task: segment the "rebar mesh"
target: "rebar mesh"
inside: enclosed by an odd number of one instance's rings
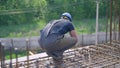
[[[68,50],[64,53],[64,63],[66,67],[67,68],[119,68],[120,66],[120,42],[117,42],[115,41],[110,44],[110,43],[103,44],[93,45],[82,47],[73,48]],[[27,60],[27,58],[25,61],[14,63],[12,63],[12,67],[14,68],[18,68],[18,67],[21,68],[53,68],[54,66],[53,61],[52,63],[52,58],[46,55],[45,56],[37,58]],[[6,68],[10,68],[10,63],[5,62],[5,64],[4,64]],[[29,65],[28,63],[29,60]],[[17,67],[16,66],[17,63]]]

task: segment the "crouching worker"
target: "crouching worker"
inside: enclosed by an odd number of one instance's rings
[[[38,41],[41,47],[44,51],[46,51],[47,54],[53,58],[53,61],[55,65],[55,68],[64,68],[63,59],[63,55],[64,51],[74,46],[77,42],[77,35],[74,27],[72,23],[72,18],[70,13],[66,12],[62,14],[61,19],[51,21],[43,28],[44,29],[39,32],[41,32],[40,37],[40,39]],[[70,36],[65,36],[66,32],[67,34],[69,31]]]

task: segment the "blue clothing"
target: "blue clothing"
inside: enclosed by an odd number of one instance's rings
[[[73,25],[70,21],[62,19],[60,19],[59,18],[58,23],[55,23],[50,30],[50,33],[48,34],[56,34],[63,35],[70,31],[74,30],[74,26]]]
[[[42,49],[46,51],[49,56],[53,57],[53,59],[58,59],[56,60],[60,59],[61,60],[63,56],[63,52],[68,49],[75,45],[77,41],[76,40],[74,37],[67,37],[63,35],[66,34],[66,33],[71,31],[74,30],[74,27],[72,23],[68,20],[62,19],[58,19],[60,20],[54,20],[50,22],[45,26],[41,32],[40,37],[38,41]]]
[[[74,27],[72,23],[68,20],[62,19],[58,19],[60,20],[54,20],[50,22],[45,26],[41,32],[40,37],[40,38],[39,42],[41,47],[47,50],[54,50],[56,46],[56,43],[58,43],[60,40],[61,39],[65,36],[63,35],[66,34],[66,33],[71,31],[74,30]],[[51,49],[52,44],[53,45],[55,45],[54,47],[52,47]],[[48,48],[50,49],[47,49]]]

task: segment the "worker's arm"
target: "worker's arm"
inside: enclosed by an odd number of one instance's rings
[[[70,36],[76,38],[77,42],[78,40],[77,34],[75,30],[71,30],[73,31],[70,31]]]

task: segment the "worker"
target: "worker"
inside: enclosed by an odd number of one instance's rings
[[[42,50],[44,50],[48,55],[49,56],[53,58],[53,63],[54,61],[55,68],[64,68],[65,64],[64,66],[63,59],[63,55],[64,51],[65,51],[69,49],[74,46],[77,42],[78,39],[77,36],[75,29],[72,22],[72,17],[70,13],[66,12],[62,14],[60,19],[51,21],[40,31],[40,39],[38,41]],[[69,36],[67,35],[65,34],[69,34]]]

